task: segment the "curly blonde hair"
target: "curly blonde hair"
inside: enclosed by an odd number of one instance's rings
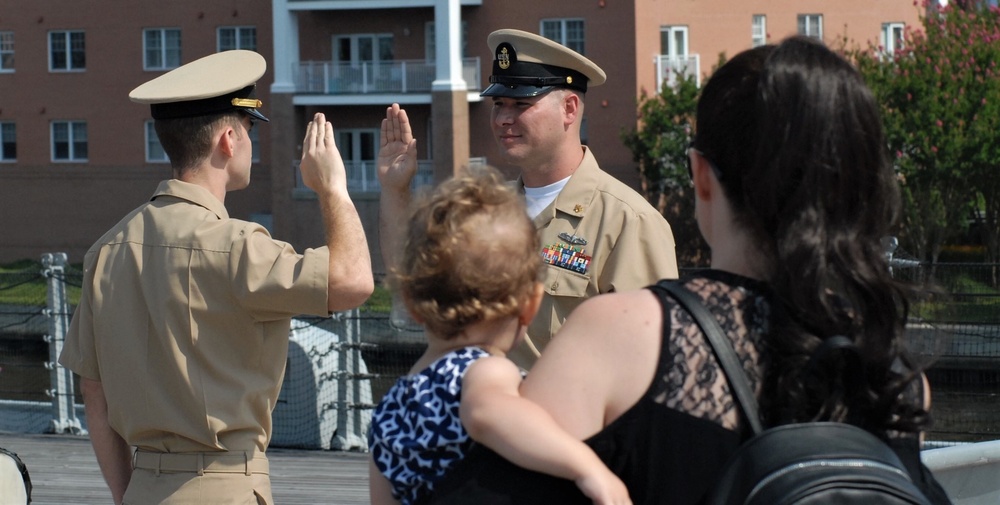
[[[451,339],[459,335],[469,324],[517,315],[523,303],[528,299],[539,276],[541,263],[538,241],[533,224],[526,214],[523,198],[492,167],[466,171],[448,180],[415,202],[409,222],[401,262],[392,272],[390,283],[402,294],[414,316],[423,322],[427,330],[440,338]]]

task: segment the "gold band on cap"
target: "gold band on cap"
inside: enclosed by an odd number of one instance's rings
[[[262,107],[262,101],[258,99],[238,98],[233,98],[231,102],[232,105],[237,107],[258,108]]]

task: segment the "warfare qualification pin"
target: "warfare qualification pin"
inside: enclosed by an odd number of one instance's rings
[[[563,232],[558,235],[560,239],[561,239],[572,245],[586,245],[588,240],[570,234],[566,232]]]

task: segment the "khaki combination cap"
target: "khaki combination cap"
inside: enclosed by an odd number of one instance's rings
[[[263,103],[254,96],[256,82],[266,71],[266,62],[263,56],[253,51],[241,50],[230,50],[209,55],[174,69],[133,89],[128,96],[132,102],[150,105],[153,119],[169,119],[217,114],[238,110],[263,121],[270,121],[257,110]]]
[[[503,29],[492,32],[488,37],[488,44],[494,54],[493,68],[489,86],[480,95],[518,98],[538,96],[560,86],[586,93],[588,86],[597,86],[606,82],[606,74],[600,67],[582,55],[556,42],[536,34],[514,29]]]

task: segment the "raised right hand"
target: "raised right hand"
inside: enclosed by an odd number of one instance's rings
[[[412,180],[417,170],[417,147],[406,112],[395,103],[386,110],[386,118],[381,121],[381,143],[377,163],[377,174],[383,191],[408,192]]]
[[[316,113],[313,120],[308,124],[302,148],[302,157],[300,167],[303,183],[309,188],[321,195],[341,191],[346,192],[346,169],[340,153],[335,141],[331,123],[327,122],[323,113]]]

